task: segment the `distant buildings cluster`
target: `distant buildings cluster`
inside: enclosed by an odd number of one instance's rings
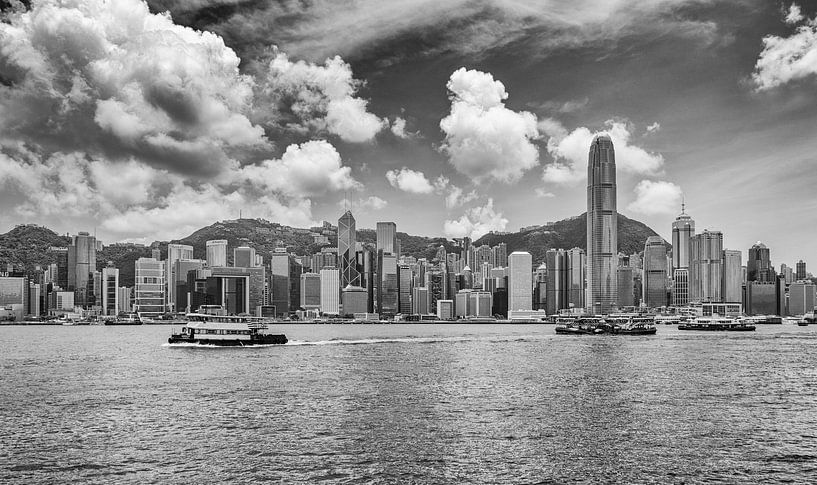
[[[628,255],[618,252],[615,153],[611,138],[601,135],[592,140],[588,160],[587,215],[587,249],[548,249],[544,261],[534,262],[529,252],[510,252],[505,244],[475,246],[469,237],[455,239],[456,249],[450,253],[441,245],[431,260],[402,254],[395,222],[377,222],[375,247],[357,241],[356,222],[351,210],[343,212],[336,227],[326,221],[322,227],[305,230],[322,249],[313,254],[296,255],[281,243],[267,256],[246,245],[232,248],[232,264],[228,264],[228,240],[207,240],[204,259],[195,259],[191,245],[168,244],[165,255],[158,250],[134,262],[135,280],[133,287],[120,286],[119,270],[110,263],[100,268],[96,259],[102,244],[85,231],[73,236],[68,248],[52,248],[58,262],[31,274],[15,273],[12,268],[0,275],[0,319],[87,312],[105,316],[137,311],[144,318],[193,311],[202,305],[222,305],[229,313],[298,318],[343,317],[414,320],[499,317],[526,319],[566,312],[603,314],[615,311],[649,310],[667,312],[693,308],[723,314],[801,315],[815,310],[815,287],[802,260],[792,268],[783,264],[777,272],[771,262],[770,250],[760,242],[749,248],[747,264],[743,266],[741,251],[724,249],[722,232],[707,230],[696,234],[695,221],[682,209],[672,226],[672,247],[657,236],[647,238],[642,252]],[[336,234],[336,248],[327,245]]]

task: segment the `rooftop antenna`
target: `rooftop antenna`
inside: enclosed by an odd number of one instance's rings
[[[683,193],[682,196],[682,215],[685,214],[685,197]]]

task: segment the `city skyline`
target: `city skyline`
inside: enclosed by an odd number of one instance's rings
[[[619,211],[650,226],[669,242],[669,220],[677,214],[682,191],[699,228],[723,231],[725,247],[746,249],[759,239],[775,249],[777,261],[813,260],[809,228],[815,224],[811,128],[817,120],[813,93],[815,66],[794,54],[813,51],[814,6],[798,3],[701,2],[673,1],[629,8],[590,1],[567,9],[552,5],[426,5],[422,14],[407,16],[397,29],[399,40],[376,25],[418,7],[413,3],[367,16],[367,27],[331,41],[328,32],[345,25],[357,10],[333,17],[332,6],[317,2],[278,21],[279,10],[250,5],[230,6],[216,16],[200,15],[202,3],[149,1],[149,10],[130,0],[124,9],[108,11],[94,2],[76,2],[72,17],[58,16],[61,7],[40,1],[30,13],[8,13],[0,34],[32,54],[30,66],[3,52],[9,82],[0,93],[4,137],[0,144],[0,184],[3,188],[0,232],[20,223],[39,223],[63,232],[96,226],[101,240],[171,240],[215,220],[235,218],[240,213],[298,227],[335,218],[342,199],[348,199],[361,227],[373,227],[377,220],[396,220],[411,234],[456,237],[559,220],[582,212],[581,147],[599,132],[607,132],[620,149]],[[85,20],[67,39],[34,38],[34,27]],[[158,50],[147,27],[171,33],[174,42]],[[189,55],[170,72],[151,62],[173,62],[182,46]],[[258,21],[239,29],[240,20],[258,17],[276,28],[260,30]],[[422,40],[432,33],[442,40],[437,49]],[[491,148],[491,126],[503,141]],[[63,46],[70,65],[57,60]],[[54,89],[44,93],[36,78]],[[117,49],[82,49],[96,44]],[[590,81],[605,72],[605,83]],[[172,79],[185,79],[184,91]],[[142,75],[157,68],[154,79]]]

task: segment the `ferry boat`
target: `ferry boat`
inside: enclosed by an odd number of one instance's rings
[[[612,314],[604,317],[592,316],[594,317],[579,317],[572,321],[559,319],[556,329],[556,334],[570,334],[574,335],[585,334],[609,334],[632,335],[651,335],[657,332],[654,322],[654,316],[650,315],[628,314]]]
[[[744,321],[731,318],[714,316],[712,317],[699,317],[690,322],[677,325],[679,330],[721,331],[755,331],[757,327]]]
[[[142,325],[143,322],[138,313],[128,313],[112,319],[108,319],[104,321],[105,326],[124,325]]]
[[[184,343],[191,343],[205,345],[230,346],[245,346],[260,345],[285,344],[289,341],[284,334],[271,334],[267,332],[266,318],[243,315],[227,315],[223,307],[216,305],[203,305],[198,312],[186,314],[187,322],[178,333],[173,332],[168,340],[169,344]]]

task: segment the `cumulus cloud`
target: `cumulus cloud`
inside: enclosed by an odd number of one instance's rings
[[[353,211],[360,211],[367,212],[372,210],[376,211],[381,210],[388,206],[388,202],[380,197],[374,196],[370,196],[366,198],[359,198],[355,203],[354,201],[351,205]],[[344,210],[348,208],[349,205],[346,199],[338,202],[337,206]]]
[[[418,137],[420,133],[414,132],[410,132],[406,131],[406,127],[407,123],[405,119],[399,116],[394,119],[391,125],[390,129],[393,135],[399,138],[404,139],[410,139]]]
[[[788,11],[787,11],[784,19],[785,23],[790,24],[794,24],[798,23],[804,19],[804,17],[801,12],[801,8],[796,4],[792,3],[789,7]]]
[[[635,188],[636,199],[626,207],[633,212],[646,215],[669,214],[675,213],[679,210],[682,199],[682,191],[679,185],[665,181],[658,181],[642,180]]]
[[[466,204],[478,198],[477,191],[473,190],[466,194],[461,188],[453,185],[448,186],[448,192],[445,197],[445,204],[448,209],[456,208]]]
[[[4,190],[4,216],[23,217],[63,229],[99,223],[106,236],[123,239],[177,237],[220,218],[234,217],[243,207],[288,225],[312,224],[312,198],[361,187],[329,141],[294,142],[277,158],[265,129],[277,135],[291,132],[291,115],[302,129],[330,132],[347,141],[369,141],[386,123],[366,111],[366,101],[355,95],[361,83],[353,78],[350,67],[339,58],[329,59],[323,66],[291,61],[278,51],[261,78],[239,72],[240,60],[218,35],[175,25],[168,14],[151,14],[146,4],[138,0],[45,0],[34,3],[29,11],[8,15],[0,25],[0,183]],[[370,206],[383,205],[372,198]]]
[[[392,186],[406,192],[417,194],[427,194],[431,193],[435,190],[431,183],[426,177],[424,173],[404,167],[399,170],[391,170],[386,173],[386,177]]]
[[[28,138],[55,151],[93,150],[118,158],[136,157],[155,167],[196,175],[210,175],[220,172],[231,156],[270,145],[263,129],[249,120],[253,93],[253,79],[239,73],[239,59],[218,36],[174,24],[169,16],[151,14],[146,4],[135,0],[113,2],[68,0],[62,3],[45,1],[34,4],[31,11],[12,17],[9,23],[0,24],[0,68],[7,86],[0,94],[0,129],[6,136]]]
[[[758,91],[767,90],[795,81],[801,80],[817,74],[817,17],[798,27],[793,34],[788,37],[769,35],[763,38],[763,48],[756,62],[752,77],[755,86]],[[790,10],[786,20],[800,16],[798,7],[795,14]]]
[[[504,231],[509,221],[504,217],[502,213],[495,210],[493,204],[493,199],[489,198],[485,205],[468,209],[458,220],[446,220],[444,224],[444,231],[447,237],[452,238],[458,238],[467,236],[475,240],[487,233],[491,231]]]
[[[583,181],[586,175],[589,148],[595,135],[606,134],[610,136],[614,145],[617,169],[629,173],[652,175],[661,173],[665,158],[660,154],[652,153],[631,143],[631,130],[626,122],[611,120],[606,121],[607,130],[593,132],[588,127],[580,127],[569,132],[557,121],[551,119],[539,123],[540,128],[548,136],[547,149],[555,161],[545,166],[543,176],[544,182],[568,185]]]
[[[646,127],[646,131],[645,134],[647,135],[652,134],[659,131],[661,127],[660,123],[656,122],[655,122],[650,125]]]
[[[233,174],[233,179],[246,182],[264,191],[270,190],[293,197],[307,197],[324,195],[330,192],[359,189],[363,186],[351,176],[351,168],[343,166],[340,155],[331,144],[323,140],[306,142],[300,145],[290,145],[280,159],[264,161],[258,165],[245,166]]]
[[[531,141],[538,137],[536,117],[528,111],[516,112],[505,107],[504,102],[508,95],[503,84],[488,73],[460,68],[450,76],[447,87],[451,94],[451,113],[440,121],[440,126],[445,135],[442,149],[448,156],[450,162],[458,171],[469,177],[477,184],[493,180],[510,183],[519,180],[524,172],[538,164],[538,151]]]
[[[325,130],[348,142],[364,142],[371,141],[377,133],[388,126],[388,122],[367,111],[368,102],[355,96],[362,83],[353,77],[350,65],[337,56],[327,59],[322,66],[301,60],[295,62],[291,61],[286,54],[275,50],[272,58],[265,67],[263,93],[291,113],[304,128],[309,129]]]

